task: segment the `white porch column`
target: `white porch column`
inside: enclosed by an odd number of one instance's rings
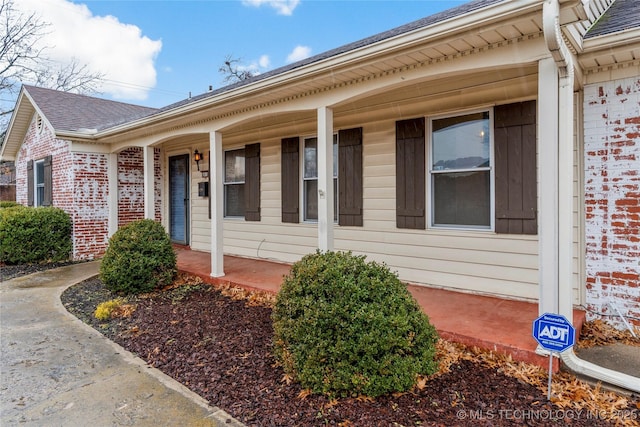
[[[209,171],[211,187],[209,191],[211,207],[211,277],[217,277],[224,276],[223,241],[223,194],[224,190],[223,185],[224,164],[223,160],[222,139],[222,134],[219,132],[210,132],[210,153],[211,157],[210,162],[211,166]]]
[[[108,156],[108,230],[108,236],[110,237],[118,230],[118,153],[110,153]]]
[[[143,156],[144,166],[143,170],[144,180],[144,219],[155,219],[155,193],[154,170],[154,147],[143,147]]]
[[[539,314],[548,313],[558,313],[558,264],[559,260],[558,235],[558,110],[558,71],[553,58],[539,60],[538,95],[538,188],[539,204],[538,208],[539,268]]]
[[[574,193],[574,85],[573,70],[569,69],[567,75],[559,77],[559,122],[558,165],[559,169],[558,178],[558,276],[559,283],[558,300],[558,311],[573,323],[573,277],[574,267],[573,263],[574,247],[574,215],[573,211]],[[574,65],[569,61],[568,69]]]
[[[334,200],[333,177],[333,112],[331,108],[325,107],[320,107],[317,111],[317,123],[318,183],[318,248],[322,251],[329,251],[334,249]]]

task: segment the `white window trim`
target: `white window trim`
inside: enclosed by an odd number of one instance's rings
[[[233,220],[244,220],[245,216],[243,215],[227,215],[226,196],[226,186],[231,185],[245,184],[246,180],[246,156],[245,159],[245,180],[241,181],[226,181],[226,156],[228,152],[238,151],[242,150],[244,153],[245,147],[244,145],[224,150],[223,155],[223,164],[225,169],[223,173],[223,218]],[[212,192],[211,188],[209,191]]]
[[[425,141],[426,145],[425,150],[425,163],[427,170],[425,176],[426,181],[427,223],[427,229],[440,230],[475,231],[476,232],[495,232],[495,170],[494,139],[494,111],[493,107],[486,107],[467,110],[456,111],[445,114],[436,115],[427,117],[427,125]],[[433,211],[435,204],[433,198],[434,196],[432,186],[433,185],[432,176],[434,172],[432,168],[432,150],[433,146],[432,135],[432,122],[439,119],[466,115],[484,112],[489,112],[490,148],[490,166],[487,168],[479,168],[455,170],[455,172],[489,170],[490,175],[490,224],[488,227],[463,225],[458,226],[454,225],[442,225],[434,224]]]
[[[314,178],[305,178],[305,164],[304,160],[305,152],[305,142],[310,139],[317,139],[317,135],[308,135],[300,137],[300,144],[299,151],[300,155],[299,168],[300,184],[299,193],[300,207],[299,205],[300,219],[301,223],[317,224],[318,219],[305,219],[305,213],[306,202],[305,181],[318,180],[318,175]],[[335,180],[336,191],[339,191],[339,178],[338,173],[339,151],[338,151],[333,179]],[[339,224],[339,199],[338,194],[335,194],[336,205],[334,206],[335,212],[335,217],[334,224]],[[337,149],[339,150],[339,139],[338,132],[334,132],[333,137]],[[316,162],[317,160],[317,150],[316,152]]]

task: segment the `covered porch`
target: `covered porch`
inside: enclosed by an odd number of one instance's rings
[[[537,344],[532,335],[532,323],[539,315],[538,304],[426,287],[409,284],[409,289],[444,339],[511,355],[514,360],[531,363],[548,368],[548,359],[536,353]],[[285,263],[224,255],[225,275],[221,277],[211,277],[211,254],[204,252],[191,250],[187,247],[176,246],[179,270],[199,276],[206,282],[215,285],[229,285],[274,293],[278,292],[284,275],[288,274],[291,265]],[[573,323],[579,332],[585,320],[585,311],[573,310]],[[559,367],[557,359],[553,364],[556,371]]]

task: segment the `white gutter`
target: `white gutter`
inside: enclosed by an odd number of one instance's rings
[[[573,319],[572,294],[572,238],[573,166],[573,127],[574,123],[573,108],[574,65],[571,53],[563,41],[559,20],[560,9],[559,0],[545,0],[543,7],[543,28],[546,44],[558,68],[559,75],[558,136],[558,254],[558,311],[568,319]],[[605,368],[579,358],[572,348],[559,354],[561,359],[568,369],[575,373],[635,392],[640,392],[640,378]]]

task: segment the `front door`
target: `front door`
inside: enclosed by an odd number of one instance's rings
[[[169,209],[170,237],[172,242],[186,245],[190,243],[188,239],[189,233],[189,154],[175,156],[169,157]]]

